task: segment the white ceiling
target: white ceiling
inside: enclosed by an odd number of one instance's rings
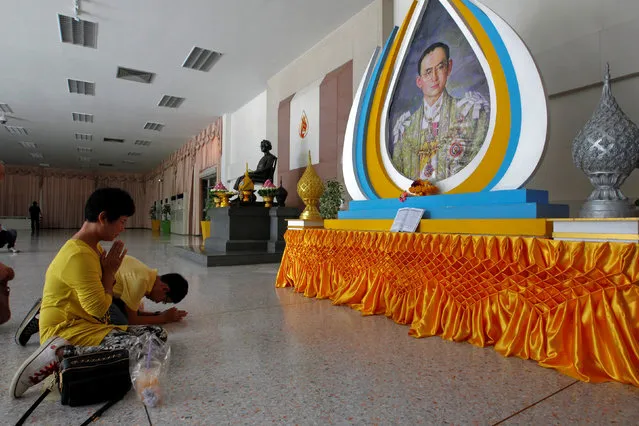
[[[9,164],[35,165],[46,162],[52,167],[81,168],[80,156],[90,156],[92,169],[111,170],[149,171],[224,112],[232,112],[265,89],[268,79],[374,0],[82,0],[80,18],[98,23],[97,50],[61,42],[57,13],[73,16],[73,0],[51,0],[41,1],[3,0],[0,5],[2,18],[0,45],[0,103],[7,103],[20,120],[9,118],[8,125],[23,126],[29,131],[28,136],[13,136],[0,126],[0,159]],[[208,73],[181,67],[194,46],[222,52],[223,56]],[[151,85],[114,78],[118,66],[153,72],[157,75]],[[67,78],[95,82],[95,97],[68,93]],[[183,97],[187,99],[177,110],[157,106],[163,95]],[[72,112],[94,114],[94,124],[72,122]],[[162,133],[143,129],[148,121],[166,124]],[[93,134],[93,142],[75,141],[75,132]],[[153,141],[149,148],[133,145],[136,139]],[[104,137],[126,139],[124,144],[102,142]],[[34,142],[38,149],[24,149],[19,141]],[[78,153],[77,146],[92,147],[92,153]],[[44,159],[33,159],[29,152],[40,152]],[[97,163],[113,163],[113,168],[100,168]],[[140,152],[141,156],[128,156],[128,152]],[[126,165],[125,160],[137,161]]]

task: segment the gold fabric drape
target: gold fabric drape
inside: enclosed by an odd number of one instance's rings
[[[346,304],[366,315],[383,314],[402,324],[410,324],[409,334],[416,337],[436,336],[455,341],[466,341],[478,346],[491,346],[502,355],[536,360],[542,366],[556,369],[565,374],[584,381],[598,382],[614,380],[639,386],[639,246],[635,244],[566,242],[535,238],[413,234],[401,233],[323,230],[298,230],[285,233],[286,247],[276,282],[277,287],[291,287],[308,297],[329,298],[336,304]]]

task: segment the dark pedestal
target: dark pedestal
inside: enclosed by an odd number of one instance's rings
[[[270,235],[270,222],[269,209],[255,206],[232,206],[224,208],[213,208],[208,211],[211,222],[211,237],[205,240],[205,247],[207,251],[225,252],[246,251],[266,251]]]
[[[258,252],[250,251],[223,252],[213,251],[208,251],[202,248],[198,245],[186,245],[184,246],[175,246],[172,251],[177,255],[207,267],[229,266],[240,265],[249,265],[271,263],[280,263],[283,252],[269,253],[262,251]]]
[[[285,242],[283,237],[287,228],[286,219],[297,219],[301,213],[301,210],[293,207],[272,207],[269,212],[270,218],[270,238],[268,242],[268,252],[270,253],[283,252],[285,246]]]
[[[285,245],[283,237],[287,227],[286,219],[298,218],[301,212],[298,208],[276,207],[268,209],[261,205],[246,206],[242,205],[236,205],[226,208],[213,208],[208,211],[211,222],[211,236],[205,240],[204,247],[187,245],[175,247],[175,253],[206,266],[220,266],[243,265],[280,262]]]

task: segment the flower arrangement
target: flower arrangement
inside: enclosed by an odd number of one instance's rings
[[[223,182],[218,182],[214,187],[210,189],[210,195],[213,197],[218,197],[222,195],[224,195],[231,196],[236,194],[237,192],[233,190],[229,190],[221,183]]]
[[[219,183],[218,181],[214,187],[212,192],[223,191],[227,191],[227,189],[223,184],[220,180]]]
[[[278,190],[278,188],[274,185],[270,179],[269,179],[264,182],[264,183],[262,187],[257,191],[260,196],[265,197],[273,197],[277,194]]]
[[[417,179],[411,185],[407,192],[405,191],[400,195],[399,200],[403,202],[410,196],[425,196],[438,194],[440,192],[438,187],[434,184],[427,180]]]

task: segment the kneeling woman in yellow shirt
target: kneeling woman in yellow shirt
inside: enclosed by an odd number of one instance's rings
[[[116,274],[126,253],[123,242],[116,240],[107,254],[98,243],[102,241],[114,241],[124,229],[128,218],[136,212],[134,202],[126,191],[115,188],[100,188],[89,197],[85,207],[85,220],[81,228],[60,250],[50,265],[46,274],[39,320],[41,345],[22,365],[14,376],[10,389],[11,395],[17,399],[30,387],[42,381],[54,371],[62,355],[80,354],[107,349],[131,349],[142,334],[152,333],[166,342],[167,332],[160,326],[117,326],[110,324],[108,312],[112,302]]]

